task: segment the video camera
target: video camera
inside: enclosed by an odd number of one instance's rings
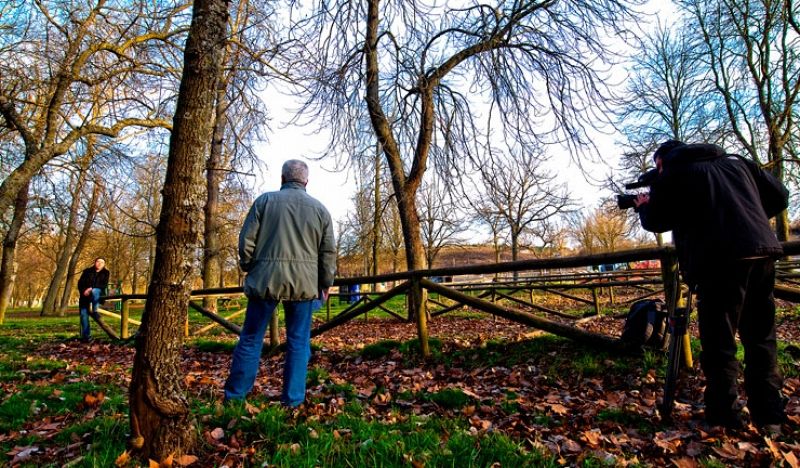
[[[629,183],[625,184],[625,190],[632,190],[644,187],[649,187],[655,181],[658,176],[658,169],[652,169],[639,176],[636,182]],[[619,209],[627,209],[636,207],[634,201],[638,195],[635,194],[617,194],[617,204]]]

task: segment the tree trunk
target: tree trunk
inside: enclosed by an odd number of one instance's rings
[[[42,309],[42,315],[52,315],[57,314],[61,315],[63,311],[60,307],[60,303],[56,304],[63,283],[68,270],[70,259],[74,249],[74,245],[76,241],[76,227],[80,205],[80,198],[85,180],[86,172],[81,168],[76,178],[73,196],[70,208],[64,239],[61,250],[57,256],[56,267],[52,277],[43,302]],[[63,293],[70,293],[65,289]]]
[[[207,173],[206,179],[207,183],[206,203],[204,209],[204,249],[202,278],[204,288],[222,287],[218,282],[220,275],[220,249],[218,212],[220,187],[222,176],[221,167],[227,103],[225,96],[225,88],[221,85],[216,94],[215,116],[210,151],[206,169]],[[205,309],[213,312],[217,312],[217,300],[213,297],[205,297],[202,304]]]
[[[512,261],[517,261],[519,254],[519,231],[513,227],[511,230],[511,251]],[[513,271],[513,278],[515,281],[518,279],[519,273],[518,271]]]
[[[785,210],[776,216],[776,234],[779,241],[787,241],[789,238],[790,224],[788,216],[788,210]],[[777,149],[776,154],[773,160],[774,164],[773,174],[782,184],[784,181],[784,174],[783,153],[783,149]]]
[[[168,165],[163,191],[162,209],[156,233],[156,256],[144,314],[138,337],[129,394],[132,446],[142,458],[162,461],[169,457],[190,453],[196,445],[196,432],[182,385],[181,353],[192,275],[192,259],[199,242],[202,226],[202,207],[204,198],[203,171],[207,146],[211,136],[215,93],[219,77],[221,57],[225,44],[229,0],[194,0],[192,21],[186,43],[183,72],[170,142]]]
[[[413,192],[398,197],[398,206],[406,251],[407,267],[409,271],[424,269],[425,261],[425,252],[420,233],[420,228],[416,205],[416,199]],[[427,294],[425,289],[421,288],[418,281],[412,281],[412,285],[408,295],[408,308],[409,320],[416,320],[420,345],[422,355],[427,357],[430,353],[428,344],[427,313],[425,306],[427,302]]]
[[[380,150],[380,144],[378,144],[376,149],[375,162],[374,195],[374,208],[372,232],[372,275],[377,277],[379,270],[379,250],[381,238],[380,233],[381,211],[381,194],[380,190],[381,172],[381,160],[382,154]],[[377,291],[377,284],[373,284],[373,291]]]
[[[29,182],[22,187],[17,195],[14,202],[14,210],[11,223],[3,241],[2,250],[2,260],[0,260],[0,325],[4,322],[5,313],[9,303],[13,290],[16,274],[15,256],[17,243],[22,226],[24,222],[28,204],[28,200]]]
[[[84,225],[79,236],[74,250],[69,261],[67,273],[67,278],[60,306],[59,316],[63,316],[69,304],[69,298],[70,298],[75,277],[77,265],[88,238],[97,213],[98,201],[102,186],[96,179],[94,186]]]

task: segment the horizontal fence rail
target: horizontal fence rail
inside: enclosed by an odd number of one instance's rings
[[[552,295],[580,306],[589,306],[596,317],[601,313],[600,295],[604,290],[614,304],[614,288],[628,288],[630,298],[617,305],[623,305],[640,299],[663,294],[668,303],[677,285],[674,247],[665,246],[596,254],[408,271],[371,276],[336,278],[333,284],[341,289],[330,296],[342,299],[360,298],[331,319],[330,299],[327,303],[327,320],[312,331],[313,337],[378,308],[400,320],[409,320],[414,317],[404,317],[383,305],[392,298],[401,295],[407,298],[417,289],[427,291],[423,315],[434,317],[456,310],[468,308],[513,320],[540,329],[609,348],[618,346],[611,337],[590,335],[572,325],[552,321],[533,315],[532,311],[570,321],[578,321],[582,318],[536,303],[534,292]],[[198,335],[219,326],[236,335],[241,328],[230,320],[242,315],[244,310],[239,301],[243,296],[243,287],[228,287],[191,290],[190,307],[212,322],[193,332]],[[776,298],[800,303],[800,259],[790,258],[800,254],[800,241],[783,242],[785,257],[776,264]],[[104,307],[100,312],[103,316],[119,320],[120,330],[119,336],[97,316],[95,320],[113,339],[129,339],[131,325],[138,326],[140,322],[130,318],[130,304],[148,300],[148,294],[116,294],[103,297],[105,303],[119,303],[116,313]],[[646,260],[661,260],[661,269],[635,269],[601,272],[578,269],[613,264],[627,264]],[[196,301],[211,297],[235,308],[227,317],[206,308]],[[270,329],[270,345],[278,350],[277,314],[274,314]],[[370,285],[369,290],[348,291],[349,286]],[[377,285],[390,282],[393,286],[387,291],[379,292]],[[457,277],[473,277],[470,281],[458,282]],[[579,291],[589,292],[591,297],[580,296]],[[500,305],[499,301],[512,304],[516,308]],[[475,276],[484,277],[485,281],[474,281]],[[190,334],[187,314],[186,335]]]

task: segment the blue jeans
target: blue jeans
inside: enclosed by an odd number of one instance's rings
[[[252,388],[258,370],[265,332],[274,311],[280,301],[249,298],[246,313],[239,340],[234,350],[230,372],[224,388],[225,400],[243,400]],[[313,300],[307,301],[284,301],[286,329],[286,345],[281,403],[286,406],[295,407],[301,404],[305,399],[307,368],[310,355],[310,333]]]
[[[89,296],[85,296],[81,293],[79,300],[80,326],[81,327],[80,334],[81,339],[90,339],[90,334],[89,316],[90,312],[93,316],[97,316],[97,311],[101,289],[97,288],[93,288]],[[89,309],[91,305],[91,313]]]

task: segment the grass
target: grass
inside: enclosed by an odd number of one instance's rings
[[[326,395],[336,395],[344,400],[344,411],[333,418],[301,417],[296,420],[283,408],[262,398],[250,399],[251,410],[243,405],[218,406],[215,401],[196,398],[190,404],[200,432],[223,428],[226,443],[234,433],[244,446],[255,448],[248,463],[252,466],[406,466],[413,465],[466,467],[491,466],[561,466],[549,453],[541,453],[498,432],[474,432],[465,416],[444,417],[440,415],[416,416],[406,411],[407,402],[420,401],[438,406],[459,415],[462,408],[481,403],[454,386],[435,391],[405,391],[392,396],[391,418],[372,415],[349,382],[333,381],[324,367],[311,367],[308,374],[308,386],[323,386]],[[77,316],[39,318],[37,314],[9,314],[0,331],[0,385],[15,389],[0,399],[0,434],[29,431],[11,441],[0,442],[0,454],[7,454],[16,446],[36,445],[66,448],[76,444],[71,460],[83,458],[73,466],[111,466],[124,449],[129,428],[127,409],[127,389],[97,377],[89,366],[77,366],[36,355],[37,347],[47,341],[61,341],[78,335]],[[664,353],[648,350],[637,360],[594,350],[561,338],[545,336],[521,342],[488,341],[481,347],[469,349],[460,348],[444,351],[442,341],[431,337],[431,364],[448,366],[455,362],[466,370],[492,366],[507,367],[523,364],[537,367],[547,377],[566,379],[594,378],[610,373],[643,373],[664,368]],[[383,340],[358,351],[364,360],[378,360],[399,352],[407,362],[419,362],[419,341]],[[605,408],[596,415],[599,423],[632,427],[647,435],[657,430],[647,419],[625,408]],[[212,337],[189,340],[188,345],[207,352],[230,353],[236,339]],[[529,425],[553,428],[565,422],[544,412],[527,414]],[[520,410],[516,392],[498,393],[498,407],[508,415]],[[798,374],[784,342],[779,345],[779,360],[788,378]],[[31,429],[48,421],[56,421],[63,425],[59,433],[44,439]],[[577,461],[577,466],[591,467],[609,466],[606,460],[590,455]],[[101,405],[87,406],[85,397],[101,392],[106,396]],[[212,454],[214,448],[206,443],[197,455]],[[714,459],[701,460],[702,466],[719,466]],[[700,343],[693,339],[693,349],[696,354]],[[0,455],[0,465],[11,460]],[[261,410],[251,415],[253,406]]]
[[[474,435],[469,432],[467,423],[462,420],[412,416],[390,423],[365,419],[357,402],[352,402],[344,413],[330,420],[306,419],[301,418],[291,424],[290,417],[282,408],[272,405],[265,406],[258,414],[250,416],[243,405],[232,405],[217,409],[198,403],[196,410],[208,427],[223,427],[227,435],[240,432],[261,442],[251,461],[256,465],[262,463],[280,467],[309,466],[343,467],[362,466],[408,466],[414,462],[428,466],[489,466],[497,462],[504,466],[558,466],[552,456],[527,450],[507,437],[496,433]]]
[[[457,409],[462,408],[473,402],[474,404],[474,399],[466,394],[461,390],[457,388],[447,388],[434,393],[422,393],[421,395],[423,400],[430,401],[442,407],[449,409]]]

